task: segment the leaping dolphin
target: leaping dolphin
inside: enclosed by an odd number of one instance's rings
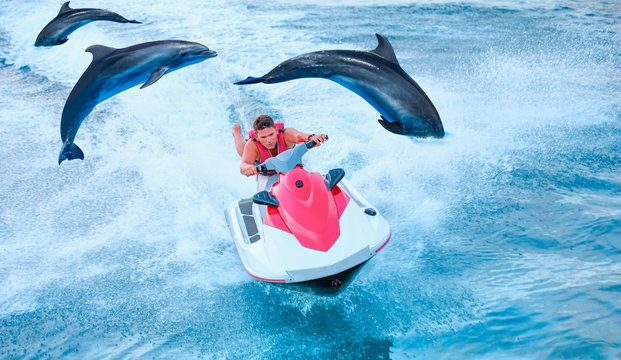
[[[139,21],[133,20],[128,20],[119,14],[109,11],[101,9],[89,8],[73,9],[69,7],[69,0],[62,5],[62,6],[57,16],[46,25],[39,34],[35,42],[35,46],[51,46],[60,45],[64,43],[68,40],[67,36],[77,29],[93,21],[102,20],[123,23],[140,23]]]
[[[120,49],[111,48],[101,45],[92,45],[85,50],[93,55],[93,60],[73,88],[64,106],[60,127],[60,132],[63,145],[59,155],[59,165],[63,160],[84,159],[84,153],[73,141],[82,122],[90,113],[97,104],[119,93],[142,83],[141,89],[153,84],[165,74],[202,61],[217,56],[216,52],[199,43],[177,40],[165,40],[143,43]]]
[[[381,114],[379,122],[386,130],[398,134],[419,137],[430,137],[442,138],[445,132],[438,113],[431,101],[420,87],[400,66],[390,42],[380,34],[376,34],[378,41],[377,49],[370,51],[336,50],[319,51],[303,54],[284,61],[262,77],[250,77],[234,84],[241,85],[259,83],[272,84],[300,78],[324,78],[334,81],[361,96]]]

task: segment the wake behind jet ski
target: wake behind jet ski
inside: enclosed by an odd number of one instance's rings
[[[233,202],[226,210],[225,215],[230,232],[246,271],[252,276],[262,281],[292,287],[297,290],[308,290],[322,294],[336,294],[350,283],[362,266],[382,249],[391,238],[391,229],[384,217],[370,204],[343,178],[345,173],[343,169],[333,169],[323,176],[319,173],[307,171],[301,164],[301,159],[316,143],[308,141],[268,159],[256,169],[266,177],[258,184],[264,184],[262,189],[252,197]]]

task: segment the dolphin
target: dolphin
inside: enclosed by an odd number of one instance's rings
[[[77,29],[93,21],[102,20],[124,23],[142,23],[135,20],[128,20],[116,13],[101,9],[89,8],[73,9],[69,7],[69,0],[62,5],[62,6],[57,16],[46,25],[39,34],[35,42],[35,46],[51,46],[60,45],[64,43],[68,40],[67,36]]]
[[[234,84],[241,85],[259,83],[272,84],[300,78],[325,78],[333,81],[361,96],[380,113],[379,123],[387,130],[396,134],[420,137],[431,137],[442,138],[444,134],[443,126],[438,112],[426,94],[420,87],[400,66],[390,42],[380,34],[376,34],[378,41],[378,47],[372,51],[330,50],[306,53],[286,60],[261,77],[250,77]]]
[[[153,84],[165,74],[202,61],[217,56],[216,52],[199,43],[179,40],[164,40],[143,43],[120,49],[111,48],[101,45],[93,45],[87,48],[85,52],[90,52],[93,58],[91,63],[74,86],[65,103],[62,114],[60,128],[61,139],[63,143],[58,160],[59,165],[64,160],[83,159],[84,155],[81,149],[73,143],[77,132],[82,122],[90,113],[96,105],[117,94],[142,83],[141,89]]]

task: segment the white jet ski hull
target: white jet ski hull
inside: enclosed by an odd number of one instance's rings
[[[343,179],[336,185],[351,198],[339,219],[340,235],[332,246],[326,251],[320,251],[304,247],[291,233],[263,224],[266,206],[253,203],[249,198],[232,203],[225,212],[226,219],[241,260],[247,272],[252,276],[260,280],[276,284],[317,285],[338,288],[344,288],[362,266],[387,244],[391,236],[391,229],[384,217]]]

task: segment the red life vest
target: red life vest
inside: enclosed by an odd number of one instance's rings
[[[272,156],[271,152],[259,142],[256,136],[255,130],[253,129],[249,131],[249,136],[254,142],[258,149],[260,158],[259,160],[260,164]],[[274,122],[275,125],[278,132],[277,139],[277,155],[287,150],[287,145],[284,139],[284,122]]]

